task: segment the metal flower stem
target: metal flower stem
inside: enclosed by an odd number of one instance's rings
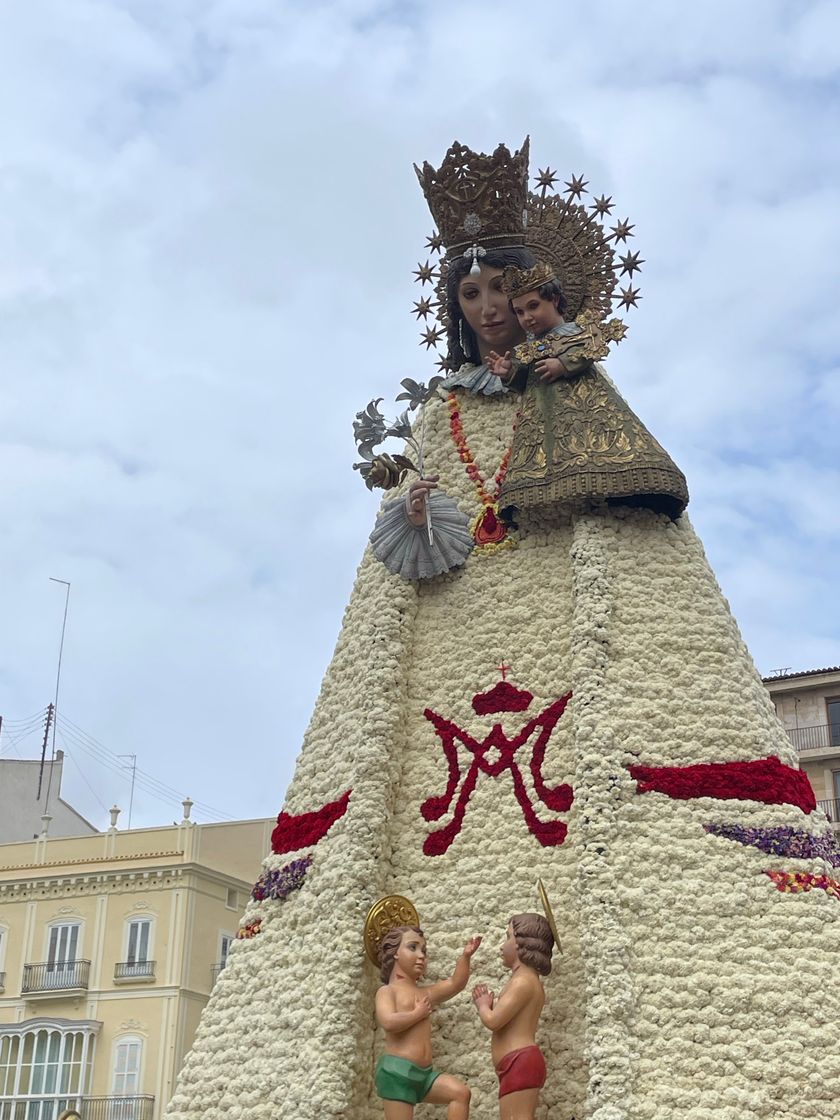
[[[419,443],[415,443],[418,465],[419,476],[422,480],[424,476],[423,451],[423,446],[425,434],[425,406],[420,419],[420,432]],[[430,547],[434,547],[434,540],[431,511],[430,492],[427,496],[425,507],[427,527],[428,541]]]

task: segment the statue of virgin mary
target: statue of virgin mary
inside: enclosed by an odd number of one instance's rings
[[[386,499],[364,557],[265,864],[243,922],[251,934],[236,942],[209,1001],[167,1117],[245,1120],[366,1120],[382,1114],[371,1076],[381,1042],[372,1019],[378,976],[363,952],[364,916],[381,895],[408,896],[417,909],[429,946],[429,974],[448,969],[469,933],[486,936],[472,963],[474,977],[497,987],[504,967],[491,948],[513,914],[538,908],[537,881],[545,883],[562,943],[549,978],[539,1040],[549,1068],[539,1115],[604,1120],[751,1120],[829,1115],[840,1087],[839,1012],[830,981],[840,930],[840,857],[687,517],[684,476],[595,363],[561,385],[543,419],[528,426],[526,396],[493,375],[483,359],[525,341],[500,283],[505,268],[550,264],[564,291],[569,322],[604,322],[612,302],[616,244],[600,225],[608,199],[585,211],[576,199],[528,194],[528,148],[482,155],[455,143],[440,167],[418,171],[445,252],[438,290],[439,335],[448,338],[447,375],[416,415],[413,428],[437,487],[403,481],[395,497]],[[495,1113],[498,1086],[483,1032],[466,992],[432,1015],[434,1066],[468,1081],[477,1117]],[[505,493],[517,514],[501,517]]]

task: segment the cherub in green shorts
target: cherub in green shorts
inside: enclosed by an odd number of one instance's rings
[[[386,1120],[412,1120],[415,1105],[421,1102],[447,1105],[447,1120],[467,1120],[469,1113],[470,1091],[467,1085],[454,1076],[432,1070],[431,1027],[429,1019],[433,1008],[464,989],[470,976],[471,959],[482,939],[476,936],[469,940],[450,977],[424,988],[417,987],[426,970],[426,939],[421,929],[410,926],[400,926],[390,930],[383,936],[379,949],[380,972],[383,983],[376,995],[376,1018],[385,1033],[385,1052],[378,1061],[375,1073],[376,1091],[383,1100]]]

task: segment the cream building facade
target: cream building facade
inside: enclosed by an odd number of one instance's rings
[[[840,666],[796,672],[783,671],[763,679],[773,701],[777,714],[798,754],[801,768],[807,773],[819,804],[831,821],[835,832],[840,831]]]
[[[270,848],[271,819],[199,825],[189,820],[190,802],[185,802],[185,818],[177,826],[120,831],[116,826],[117,810],[112,810],[113,826],[105,833],[74,837],[41,836],[25,842],[0,844],[0,1120],[54,1120],[65,1107],[77,1108],[84,1120],[158,1120],[172,1092],[174,1082],[215,979],[222,967],[265,852]]]

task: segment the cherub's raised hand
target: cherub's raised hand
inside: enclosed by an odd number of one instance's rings
[[[492,350],[486,354],[486,365],[495,375],[507,380],[510,376],[512,369],[511,351],[506,351],[503,356]]]
[[[468,940],[464,948],[464,955],[468,958],[472,957],[482,942],[482,938],[479,936],[474,936]]]

